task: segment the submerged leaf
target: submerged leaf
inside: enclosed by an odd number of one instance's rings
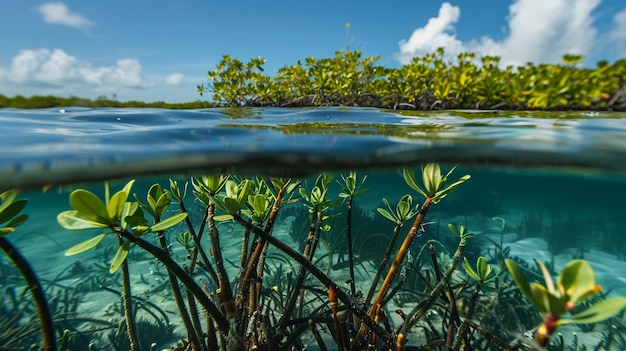
[[[511,259],[507,258],[505,260],[505,264],[514,281],[524,296],[534,305],[539,308],[543,305],[535,301],[534,297],[531,292],[530,285],[527,280],[525,276],[517,263]]]
[[[464,266],[463,264],[464,269],[468,275],[469,276],[473,279],[479,281],[480,281],[480,278],[478,274],[471,266],[467,257],[464,257]]]
[[[104,233],[95,237],[82,242],[72,247],[65,252],[65,256],[70,256],[78,254],[89,250],[93,248],[99,244],[104,238],[108,233]]]
[[[612,317],[617,314],[626,307],[626,298],[619,297],[617,298],[613,298],[601,301],[578,313],[573,315],[570,319],[565,319],[559,320],[558,324],[561,325],[571,323],[579,323],[583,324],[590,323],[594,323],[602,321]]]
[[[156,232],[164,230],[169,228],[179,223],[184,220],[187,216],[187,212],[182,212],[167,218],[158,223],[157,223],[150,227],[151,232]]]
[[[110,222],[108,214],[104,204],[94,193],[83,189],[77,189],[70,194],[69,201],[71,206],[82,216],[105,226],[105,227],[112,223]]]
[[[91,219],[86,217],[77,211],[75,210],[69,210],[59,213],[57,216],[57,221],[63,228],[71,230],[77,230],[99,228],[107,228],[108,225]]]
[[[427,198],[428,194],[423,190],[421,188],[417,183],[415,175],[415,172],[411,169],[403,169],[403,177],[407,185],[421,194],[425,197]]]
[[[20,213],[26,204],[28,200],[22,199],[23,200],[18,200],[7,205],[0,211],[0,224],[4,223],[10,220]]]
[[[579,258],[568,263],[559,275],[557,283],[567,301],[570,301],[574,304],[581,302],[595,295],[599,290],[595,282],[595,276],[592,268],[588,262]]]
[[[129,247],[130,243],[129,241],[125,241],[118,249],[111,263],[109,271],[111,274],[117,271],[121,266],[127,257],[129,252]]]
[[[377,210],[382,216],[395,223],[396,223],[397,220],[386,210],[382,208],[377,208]]]

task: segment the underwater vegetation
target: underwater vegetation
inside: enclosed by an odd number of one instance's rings
[[[461,187],[471,186],[470,175],[453,177],[454,168],[444,173],[438,164],[425,164],[419,173],[404,168],[401,179],[410,191],[394,199],[383,198],[372,216],[357,203],[368,190],[367,177],[350,171],[337,179],[325,172],[313,180],[215,175],[195,176],[185,183],[170,178],[167,188],[156,182],[144,193],[135,192],[136,182],[132,179],[114,193],[106,183],[102,197],[87,189],[73,190],[69,196],[70,209],[58,213],[57,222],[68,232],[89,233],[84,241],[66,249],[65,255],[71,256],[98,249],[107,262],[79,260],[53,280],[40,281],[25,257],[11,245],[7,237],[26,221],[25,202],[14,189],[0,195],[0,241],[7,260],[0,260],[1,286],[0,313],[4,316],[0,321],[0,348],[10,350],[229,350],[510,350],[579,349],[574,338],[568,346],[558,333],[565,324],[586,324],[604,334],[596,350],[609,350],[624,344],[624,324],[620,316],[626,305],[626,298],[608,296],[596,285],[594,271],[585,259],[573,259],[558,274],[539,261],[536,268],[510,255],[501,242],[493,241],[488,257],[471,255],[465,250],[475,236],[465,223],[438,223],[429,217]],[[90,294],[111,297],[106,319],[81,313],[80,308]],[[154,271],[151,277],[130,278],[134,268],[147,262]],[[290,223],[290,233],[280,233],[278,222]],[[158,276],[158,284],[145,283]]]

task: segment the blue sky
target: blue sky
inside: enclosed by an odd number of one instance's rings
[[[0,94],[77,96],[91,98],[104,95],[122,100],[182,102],[200,99],[195,88],[197,84],[207,83],[206,72],[214,68],[224,53],[245,60],[258,56],[266,58],[266,73],[273,74],[278,68],[308,57],[330,57],[335,51],[348,48],[360,50],[367,56],[379,55],[382,65],[397,67],[414,56],[433,51],[443,45],[450,54],[466,51],[501,56],[503,64],[521,64],[527,61],[557,63],[564,53],[584,54],[586,58],[585,64],[593,66],[599,59],[613,61],[626,57],[626,0],[539,0],[425,1],[319,0],[309,3],[302,1],[205,1],[117,0],[102,1],[74,0],[57,1],[3,0],[0,8]]]

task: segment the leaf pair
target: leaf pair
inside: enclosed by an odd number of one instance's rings
[[[70,194],[69,200],[72,210],[62,212],[57,217],[59,224],[66,229],[77,230],[99,228],[124,228],[122,217],[130,191],[135,180],[131,180],[119,191],[109,198],[109,188],[107,183],[105,186],[105,203],[96,194],[84,189],[77,189]]]
[[[465,225],[461,223],[460,222],[456,228],[451,222],[448,226],[449,230],[454,234],[460,237],[460,241],[459,246],[465,246],[467,242],[467,240],[475,235],[475,234],[466,231]]]
[[[407,194],[403,196],[396,206],[395,211],[392,208],[390,204],[386,198],[383,198],[383,201],[388,209],[381,208],[377,208],[377,211],[384,217],[393,222],[397,224],[401,224],[413,217],[419,212],[419,204],[413,205],[411,196]]]
[[[19,214],[25,206],[27,202],[25,199],[15,200],[17,194],[17,190],[9,190],[0,194],[0,225],[7,223],[0,230],[0,237],[1,237],[14,231],[14,228],[24,223],[28,218],[28,214]]]
[[[367,188],[361,188],[367,179],[367,174],[358,183],[358,179],[356,171],[351,171],[348,176],[341,174],[342,182],[338,183],[343,186],[343,190],[339,193],[339,197],[342,198],[355,197],[364,194],[370,190]]]
[[[441,173],[440,166],[435,163],[430,163],[423,166],[422,173],[423,188],[417,184],[415,173],[412,169],[403,169],[403,175],[404,179],[407,184],[426,198],[431,198],[433,203],[436,204],[444,198],[461,184],[471,178],[470,174],[463,176],[453,183],[446,187],[446,185],[448,178],[455,169],[455,166],[443,177]]]
[[[466,256],[464,259],[464,268],[467,274],[473,279],[479,282],[480,286],[491,287],[486,285],[495,279],[496,275],[491,273],[494,273],[492,265],[487,264],[485,257],[481,256],[477,259],[476,265],[474,270]]]
[[[332,175],[326,173],[322,173],[316,180],[315,185],[309,192],[305,187],[301,187],[298,189],[302,198],[309,204],[305,205],[310,208],[308,209],[312,212],[314,207],[322,211],[330,207],[335,207],[340,204],[342,199],[340,198],[335,201],[328,200],[326,197],[328,191],[328,187],[332,179]]]
[[[145,218],[137,202],[127,202],[128,197],[135,180],[131,180],[120,190],[110,197],[108,184],[105,185],[105,201],[100,200],[96,194],[84,189],[77,189],[70,194],[69,201],[73,209],[62,212],[57,216],[58,223],[65,229],[74,230],[108,228],[109,232],[104,233],[80,243],[70,248],[64,255],[68,256],[88,251],[100,244],[107,234],[117,234],[129,229],[136,237],[151,232],[158,232],[170,228],[186,218],[187,213],[180,213],[163,220],[150,226]],[[148,204],[142,202],[142,206],[150,212],[156,214],[162,214],[169,205],[170,198],[169,193],[162,190],[160,186],[152,186],[147,197]],[[127,257],[130,243],[126,241],[119,247],[110,267],[110,273],[115,272]]]

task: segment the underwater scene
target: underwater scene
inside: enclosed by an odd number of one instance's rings
[[[414,112],[351,108],[285,109],[213,109],[188,111],[68,108],[35,110],[2,109],[0,117],[0,237],[0,350],[567,350],[626,350],[626,223],[626,114],[570,112],[488,112],[470,111]]]

